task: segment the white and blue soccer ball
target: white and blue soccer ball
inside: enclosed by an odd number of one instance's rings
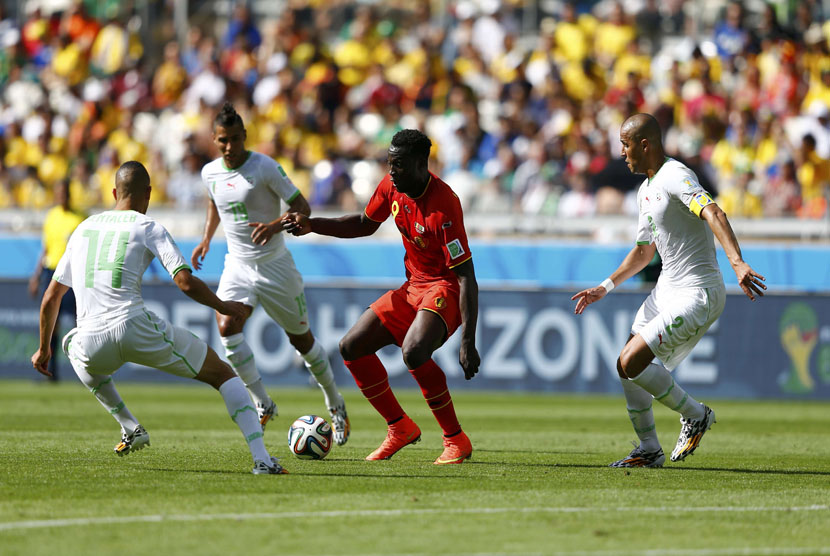
[[[322,417],[315,415],[304,415],[295,420],[288,432],[288,445],[292,453],[300,459],[312,459],[319,460],[325,458],[330,452],[333,441],[333,433],[330,424]]]

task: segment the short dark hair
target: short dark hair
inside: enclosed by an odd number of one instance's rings
[[[238,124],[244,128],[244,124],[241,117],[230,102],[225,101],[220,111],[216,116],[214,120],[214,128],[218,126],[228,128]]]
[[[122,164],[116,172],[115,183],[119,198],[125,196],[143,193],[150,184],[150,177],[145,167],[140,162],[134,161],[129,161]]]
[[[398,132],[394,135],[391,141],[391,148],[395,150],[421,158],[428,159],[432,143],[430,139],[421,131],[413,129],[406,129]]]

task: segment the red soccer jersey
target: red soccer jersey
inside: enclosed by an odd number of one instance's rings
[[[459,199],[447,184],[430,172],[430,180],[423,194],[417,198],[411,198],[395,188],[388,173],[381,181],[366,207],[365,214],[372,221],[383,222],[392,214],[406,250],[405,261],[407,279],[414,283],[432,282],[443,279],[457,284],[457,277],[451,269],[469,260],[472,256],[469,248]]]

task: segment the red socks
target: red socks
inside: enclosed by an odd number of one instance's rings
[[[373,354],[351,361],[344,361],[345,365],[349,369],[362,393],[383,418],[389,423],[400,419],[404,413],[389,385],[387,372],[377,355]]]
[[[410,372],[420,386],[422,393],[445,436],[450,436],[458,433],[461,429],[455,413],[453,403],[447,385],[445,374],[431,358],[424,364]]]

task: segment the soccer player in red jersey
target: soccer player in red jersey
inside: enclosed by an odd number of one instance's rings
[[[444,450],[434,464],[460,464],[472,454],[472,444],[457,420],[444,373],[430,356],[460,327],[462,331],[459,360],[467,380],[478,372],[480,359],[474,342],[478,310],[478,290],[471,253],[467,241],[460,202],[448,185],[427,170],[431,141],[420,131],[409,129],[396,133],[391,142],[387,159],[389,172],[379,184],[363,213],[334,218],[310,218],[300,213],[289,213],[283,219],[283,228],[297,236],[311,233],[344,238],[370,236],[391,215],[402,237],[406,251],[405,264],[407,281],[399,288],[386,293],[368,308],[340,342],[340,352],[362,393],[388,423],[387,437],[377,450],[367,456],[367,460],[389,459],[402,448],[420,440],[421,430],[405,413],[390,388],[387,373],[375,352],[393,343],[401,347],[404,361],[418,384],[443,433]]]

